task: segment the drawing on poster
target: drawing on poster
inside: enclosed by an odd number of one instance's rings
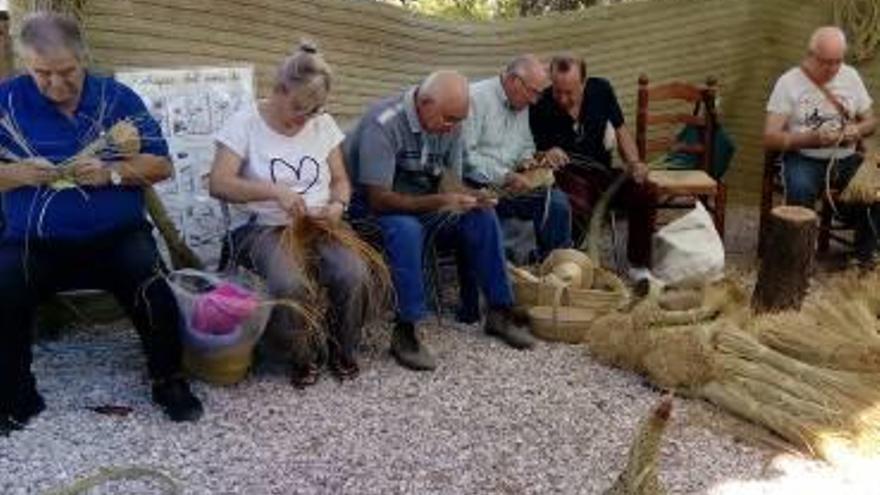
[[[234,67],[198,67],[179,69],[136,69],[117,71],[116,78],[133,89],[144,101],[150,114],[157,120],[168,143],[175,170],[174,178],[156,185],[156,189],[184,240],[209,266],[215,266],[219,258],[220,248],[226,227],[220,204],[209,196],[206,177],[210,169],[214,151],[213,135],[244,104],[249,104],[254,99],[254,72],[251,66]]]

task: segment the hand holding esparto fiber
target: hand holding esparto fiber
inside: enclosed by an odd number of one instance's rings
[[[880,199],[880,167],[880,152],[876,151],[866,152],[863,160],[856,172],[839,196],[840,201],[845,203],[868,204],[873,204]]]
[[[473,196],[477,202],[476,207],[494,207],[498,201],[498,195],[493,190],[488,188],[482,189],[474,189],[467,186],[463,182],[459,177],[449,170],[446,170],[442,173],[438,187],[438,193],[454,193],[465,194]]]
[[[518,164],[514,172],[509,176],[517,182],[514,192],[518,189],[522,192],[526,192],[542,188],[550,188],[555,182],[555,178],[553,172],[557,167],[555,164],[556,156],[547,152],[538,152],[531,158],[525,160]]]
[[[29,158],[16,163],[4,164],[3,169],[5,176],[9,181],[17,186],[29,186],[38,187],[52,183],[58,179],[60,175],[59,169],[46,159],[38,158]]]
[[[646,419],[642,422],[630,448],[626,466],[617,479],[614,485],[607,490],[603,495],[662,495],[667,492],[660,482],[658,476],[658,460],[663,434],[668,424],[672,409],[672,397],[666,394],[654,408]]]
[[[78,183],[73,175],[74,165],[88,159],[99,159],[108,156],[114,159],[122,159],[129,158],[139,153],[141,145],[140,133],[134,123],[128,120],[120,120],[72,157],[59,164],[62,176],[49,185],[54,189],[60,190],[77,187]]]

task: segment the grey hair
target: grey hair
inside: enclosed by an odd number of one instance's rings
[[[86,49],[81,30],[77,20],[72,15],[48,11],[37,11],[29,14],[23,19],[18,39],[19,47],[19,52],[24,49],[34,50],[36,53],[43,54],[59,49],[70,49],[79,60],[84,60],[86,53]]]
[[[533,54],[519,55],[509,62],[505,70],[505,74],[516,75],[522,77],[526,76],[529,69],[535,65],[540,65],[540,61]]]
[[[306,40],[302,40],[292,55],[285,58],[279,66],[276,77],[276,89],[285,92],[295,92],[304,108],[316,108],[321,106],[325,103],[331,89],[332,73],[330,67],[319,52],[315,44]]]
[[[845,52],[847,45],[847,41],[846,36],[843,30],[836,26],[824,26],[816,29],[812,34],[809,41],[808,48],[811,52],[815,52],[818,48],[818,46],[822,40],[829,36],[836,37],[842,45]]]

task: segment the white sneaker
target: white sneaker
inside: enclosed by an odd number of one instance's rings
[[[634,282],[638,282],[644,280],[655,281],[656,279],[648,268],[644,267],[630,267],[627,272],[629,279]]]

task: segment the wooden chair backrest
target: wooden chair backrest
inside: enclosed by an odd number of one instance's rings
[[[696,155],[702,170],[709,172],[713,156],[714,133],[717,127],[717,114],[715,104],[717,89],[717,79],[708,77],[704,87],[677,81],[650,86],[648,77],[643,74],[638,79],[638,99],[636,121],[636,141],[640,159],[646,161],[649,154],[661,151],[681,152]],[[687,144],[679,142],[676,137],[679,130],[686,125],[697,126],[700,137],[700,144]],[[657,128],[664,127],[668,132],[661,132],[662,136],[649,138],[649,127]],[[675,106],[677,110],[650,111],[649,107],[654,108],[659,102],[667,106]],[[690,112],[683,112],[681,108],[686,106]]]

